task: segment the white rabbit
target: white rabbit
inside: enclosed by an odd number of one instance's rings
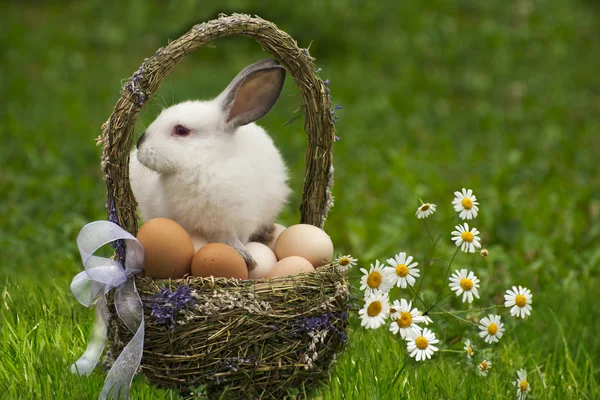
[[[130,181],[143,221],[159,217],[169,218],[180,224],[191,234],[200,233],[210,242],[221,242],[236,248],[243,256],[250,271],[256,264],[243,245],[250,240],[267,242],[273,230],[273,222],[285,204],[290,191],[287,184],[288,174],[282,157],[265,130],[253,123],[269,111],[279,96],[285,79],[285,69],[274,60],[262,60],[245,68],[216,99],[208,101],[187,101],[163,110],[138,141],[130,157]]]

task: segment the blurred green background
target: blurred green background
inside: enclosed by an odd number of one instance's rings
[[[321,396],[347,399],[361,385],[374,385],[371,392],[353,398],[384,398],[400,389],[410,398],[513,397],[510,382],[518,366],[536,370],[533,380],[537,398],[598,398],[600,314],[596,308],[600,267],[600,182],[598,163],[600,143],[600,6],[595,1],[537,0],[489,1],[462,0],[406,1],[232,1],[130,1],[111,4],[96,0],[73,2],[0,2],[0,334],[0,388],[7,398],[69,398],[71,391],[87,389],[92,399],[103,381],[101,374],[84,381],[68,376],[68,366],[84,350],[93,317],[70,296],[69,281],[81,268],[75,243],[77,232],[87,222],[105,218],[105,191],[95,139],[118,97],[121,85],[155,49],[178,37],[197,23],[215,18],[220,13],[245,12],[271,20],[311,51],[323,79],[330,78],[333,104],[341,104],[334,153],[336,202],[325,227],[340,252],[356,255],[364,266],[405,250],[421,260],[429,247],[425,228],[414,216],[419,199],[439,205],[430,226],[439,230],[452,215],[452,192],[464,187],[473,189],[481,202],[477,225],[490,258],[457,256],[456,267],[473,268],[482,281],[482,304],[501,303],[503,291],[516,283],[533,289],[535,310],[530,320],[513,325],[499,348],[498,374],[466,391],[460,372],[450,372],[456,356],[441,355],[418,375],[395,380],[394,365],[384,368],[376,355],[361,359],[367,370],[383,369],[360,377],[349,366],[373,349],[373,338],[389,337],[383,332],[351,334],[351,345]],[[138,120],[138,135],[162,108],[185,99],[215,97],[241,68],[267,55],[248,38],[227,38],[191,54],[170,74]],[[280,222],[290,224],[297,222],[306,142],[300,120],[282,127],[302,101],[291,78],[275,108],[260,122],[274,138],[291,168],[294,196]],[[464,331],[448,323],[435,331],[444,343],[457,343]],[[426,296],[435,293],[446,265],[439,262],[430,267],[439,274],[428,273]],[[142,383],[137,386],[139,396],[159,397]],[[454,250],[449,238],[442,240],[439,255]],[[425,383],[438,382],[424,392]]]

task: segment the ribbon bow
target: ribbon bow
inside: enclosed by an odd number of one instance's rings
[[[107,376],[99,398],[103,400],[108,398],[118,400],[120,396],[125,399],[129,399],[129,390],[133,378],[141,362],[144,338],[144,318],[141,300],[131,276],[141,271],[144,259],[144,248],[136,238],[116,224],[108,221],[95,221],[84,226],[78,235],[77,243],[85,270],[74,277],[70,286],[73,294],[80,303],[88,307],[96,305],[95,321],[93,331],[86,351],[71,367],[71,372],[81,375],[89,375],[95,368],[104,350],[107,334],[108,312],[106,294],[115,287],[114,300],[115,308],[120,319],[134,335],[114,363]],[[124,240],[127,245],[124,267],[117,261],[93,255],[99,248],[118,240]]]

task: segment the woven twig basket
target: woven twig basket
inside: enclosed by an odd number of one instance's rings
[[[280,399],[292,393],[304,392],[327,378],[329,368],[346,343],[348,284],[331,263],[313,273],[260,281],[189,277],[178,280],[154,280],[139,276],[135,281],[143,303],[146,322],[144,349],[140,370],[156,386],[179,388],[184,395],[201,388],[211,397],[232,398],[267,398]],[[110,118],[103,126],[99,142],[103,144],[102,166],[108,193],[107,207],[109,219],[135,235],[137,231],[136,203],[129,184],[128,159],[133,140],[135,123],[141,109],[156,91],[164,77],[186,56],[198,48],[218,38],[235,35],[251,37],[276,58],[294,78],[303,98],[305,118],[304,129],[309,137],[301,209],[301,222],[322,228],[332,202],[330,187],[332,183],[331,146],[335,137],[330,98],[327,88],[318,76],[308,50],[299,48],[292,38],[273,24],[257,17],[234,14],[194,26],[190,31],[146,59],[139,69],[127,82]],[[117,355],[132,335],[118,318],[111,318],[109,329],[110,353]],[[171,325],[158,318],[152,309],[166,302],[185,302],[186,306],[174,316]],[[122,260],[125,249],[123,243],[116,245],[116,257]]]

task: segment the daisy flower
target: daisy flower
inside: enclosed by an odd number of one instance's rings
[[[481,248],[479,233],[480,233],[474,226],[470,231],[468,224],[464,222],[464,226],[460,225],[455,226],[456,230],[452,232],[452,240],[455,241],[456,246],[460,246],[463,252],[467,252],[474,253],[476,248]]]
[[[450,282],[449,286],[453,292],[454,290],[457,296],[463,295],[462,302],[468,301],[470,304],[473,300],[473,296],[480,298],[478,292],[479,284],[479,280],[471,270],[467,275],[467,269],[461,269],[459,273],[458,269],[449,279],[451,283]]]
[[[434,333],[426,327],[422,331],[414,332],[407,337],[407,350],[409,353],[410,357],[415,357],[417,361],[425,361],[425,359],[429,359],[438,348],[432,345],[439,342]]]
[[[467,358],[471,358],[474,354],[474,351],[472,347],[470,339],[466,339],[464,342],[465,345],[463,349],[466,352]]]
[[[467,190],[463,187],[462,193],[458,191],[454,192],[455,198],[452,203],[454,206],[455,211],[460,213],[459,217],[464,220],[466,219],[469,220],[476,218],[479,210],[477,206],[478,204],[476,197],[471,189]]]
[[[426,218],[430,215],[432,215],[436,210],[436,205],[434,204],[428,203],[424,203],[417,209],[416,214],[417,218],[421,219]]]
[[[361,278],[361,285],[360,290],[365,290],[365,296],[375,292],[375,291],[388,292],[393,287],[394,283],[392,279],[385,270],[385,266],[377,260],[374,267],[372,263],[369,271],[363,268],[359,270],[364,274]]]
[[[492,363],[486,360],[483,360],[482,362],[477,365],[478,371],[480,376],[487,376],[489,369],[491,369],[492,365]]]
[[[343,272],[347,270],[356,265],[356,264],[358,260],[350,255],[345,255],[337,258],[335,262],[336,266],[339,271]]]
[[[504,296],[505,300],[505,307],[512,307],[510,311],[511,315],[518,317],[525,318],[531,314],[532,305],[532,295],[530,290],[526,288],[519,286],[518,289],[513,285],[513,290],[507,290]]]
[[[526,379],[526,374],[527,376],[526,370],[522,369],[517,371],[518,379],[513,382],[513,385],[517,387],[517,399],[522,400],[526,399],[527,393],[531,391],[531,387],[529,383],[528,383]]]
[[[369,329],[376,329],[384,324],[389,315],[389,301],[387,293],[377,292],[368,295],[365,299],[365,305],[359,312],[361,320],[361,325]]]
[[[408,285],[413,286],[416,280],[420,275],[419,269],[415,267],[419,264],[413,261],[413,257],[409,256],[407,257],[405,252],[402,252],[387,260],[391,267],[386,267],[386,271],[392,280],[392,285],[395,284],[399,287],[404,288]]]
[[[480,337],[483,338],[486,343],[490,343],[498,342],[503,335],[504,329],[504,324],[500,322],[502,318],[498,315],[489,314],[489,316],[481,319],[480,322],[479,329],[481,330],[479,333]]]
[[[404,339],[412,333],[418,334],[420,328],[417,323],[425,322],[425,317],[421,316],[419,311],[416,307],[411,310],[412,302],[401,298],[400,302],[396,299],[390,308],[390,317],[393,321],[390,326],[389,330],[395,334],[400,333],[401,337]]]

